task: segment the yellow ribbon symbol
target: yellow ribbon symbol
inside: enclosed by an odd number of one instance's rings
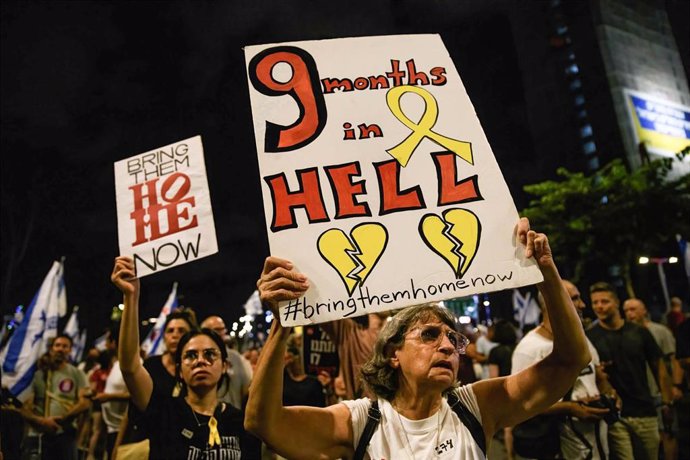
[[[386,95],[386,102],[393,115],[407,127],[412,130],[411,134],[399,144],[386,151],[400,163],[402,167],[406,166],[410,158],[422,140],[427,138],[459,156],[473,166],[473,159],[471,143],[447,137],[432,131],[438,117],[438,105],[433,95],[421,87],[408,85],[391,88]],[[419,95],[425,101],[425,110],[418,123],[415,123],[404,114],[400,106],[400,98],[407,93],[413,93]]]
[[[210,447],[214,447],[217,444],[219,447],[221,445],[221,441],[217,427],[217,421],[214,416],[211,416],[208,423],[209,429],[209,436],[208,443]]]

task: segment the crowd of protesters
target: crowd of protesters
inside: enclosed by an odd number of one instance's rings
[[[338,369],[307,374],[301,334],[274,323],[266,343],[238,350],[221,316],[213,315],[199,323],[193,310],[182,307],[169,314],[162,329],[165,352],[146,358],[139,347],[139,289],[130,258],[117,257],[110,279],[125,297],[122,321],[109,330],[104,349],[91,349],[82,363],[69,363],[72,338],[58,334],[38,362],[32,385],[32,397],[21,406],[3,405],[3,458],[40,459],[81,459],[184,458],[399,458],[425,458],[426,452],[441,456],[455,446],[455,453],[447,458],[482,458],[498,451],[489,444],[505,446],[504,458],[626,459],[669,460],[689,457],[687,446],[678,443],[680,432],[689,428],[679,421],[678,402],[687,396],[690,361],[689,324],[680,299],[674,297],[662,324],[652,322],[643,300],[633,298],[620,302],[616,289],[602,281],[587,288],[595,320],[587,322],[584,299],[575,283],[559,278],[544,238],[530,231],[529,241],[547,281],[540,288],[541,323],[524,332],[507,319],[462,325],[446,309],[433,305],[371,315],[364,321],[345,319],[322,325],[339,355]],[[258,285],[265,306],[275,308],[277,301],[303,294],[309,282],[286,261],[269,257]],[[521,452],[520,423],[538,414],[551,414],[558,428],[557,453],[550,457],[531,457]],[[367,434],[372,413],[378,421]]]

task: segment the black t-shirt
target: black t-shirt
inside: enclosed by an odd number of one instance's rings
[[[317,379],[311,376],[307,376],[304,380],[298,382],[292,379],[286,371],[284,375],[283,402],[283,406],[302,406],[325,407],[325,398],[321,384]]]
[[[219,403],[214,415],[217,421],[217,427],[222,445],[208,446],[209,431],[208,422],[210,417],[202,414],[194,413],[183,397],[174,398],[166,394],[161,394],[158,388],[155,387],[148,406],[142,415],[142,426],[150,441],[150,459],[172,460],[177,459],[191,460],[242,459],[261,459],[260,441],[245,431],[243,425],[243,412],[228,404]]]
[[[690,358],[690,320],[686,319],[677,327],[676,337],[676,358],[681,359],[685,359]]]
[[[587,331],[587,336],[595,347],[602,363],[611,362],[604,369],[608,375],[611,385],[615,388],[622,400],[622,417],[649,417],[656,416],[655,403],[649,389],[647,378],[647,364],[655,371],[658,367],[658,360],[662,358],[663,354],[650,332],[645,328],[626,321],[620,329],[614,330],[605,329],[597,324]]]
[[[162,355],[160,356],[153,356],[146,359],[143,364],[150,375],[152,380],[161,392],[162,394],[173,395],[173,392],[176,385],[176,381],[174,376],[169,374],[162,362]]]
[[[176,384],[174,376],[170,375],[162,363],[162,355],[156,355],[145,359],[143,365],[150,375],[155,387],[157,388],[158,393],[172,397]],[[129,420],[127,429],[123,443],[132,443],[141,441],[148,438],[143,427],[143,414],[131,403],[128,408],[128,416]]]
[[[507,376],[511,374],[511,359],[515,347],[508,345],[499,345],[491,349],[487,360],[488,364],[493,364],[498,366],[499,370],[499,376]]]

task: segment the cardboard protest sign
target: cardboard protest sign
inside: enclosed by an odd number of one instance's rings
[[[201,137],[196,136],[119,161],[114,164],[120,254],[133,257],[137,273],[140,277],[211,255],[218,251],[212,210],[206,175]]]
[[[286,325],[309,324],[540,282],[542,278],[535,261],[525,259],[513,236],[518,214],[467,93],[443,43],[438,35],[418,35],[351,38],[245,47],[251,102],[271,254],[291,260],[309,279],[311,287],[301,299],[280,305],[280,322]]]

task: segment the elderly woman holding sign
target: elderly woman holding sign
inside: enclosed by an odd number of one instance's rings
[[[301,407],[284,407],[281,400],[283,380],[283,355],[290,330],[276,322],[271,330],[254,378],[245,415],[245,427],[260,437],[278,453],[288,458],[409,458],[482,459],[486,457],[487,443],[498,429],[514,425],[543,411],[565,394],[589,359],[585,338],[577,313],[563,287],[545,235],[529,231],[529,222],[523,218],[518,225],[518,238],[526,247],[526,255],[535,257],[545,280],[538,287],[545,298],[554,333],[554,351],[542,361],[516,375],[480,381],[470,385],[459,386],[457,380],[459,357],[465,350],[467,339],[455,330],[455,319],[443,308],[430,304],[407,308],[389,321],[381,332],[372,357],[362,370],[365,385],[377,398],[347,401],[325,408]],[[258,286],[261,299],[275,311],[279,301],[300,298],[309,286],[306,276],[294,271],[290,261],[269,257],[266,261]]]

